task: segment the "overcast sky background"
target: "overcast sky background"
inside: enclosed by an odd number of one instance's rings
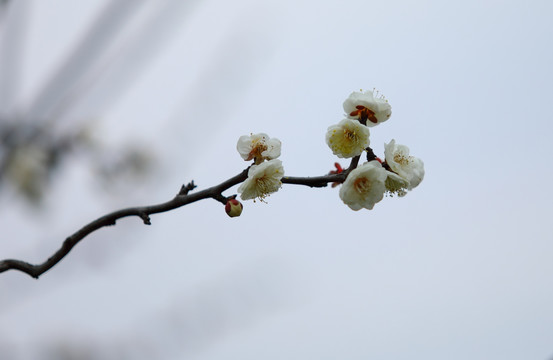
[[[183,184],[193,179],[200,189],[222,182],[247,166],[235,149],[238,136],[262,131],[282,141],[282,160],[287,176],[325,175],[337,160],[324,142],[326,129],[343,118],[342,102],[353,90],[377,88],[390,102],[393,113],[389,121],[371,129],[371,147],[382,157],[384,144],[394,138],[425,162],[426,176],[420,186],[403,198],[386,198],[371,211],[352,212],[338,197],[338,189],[313,189],[288,185],[268,198],[268,204],[245,201],[242,217],[229,219],[218,202],[205,200],[166,214],[153,215],[150,228],[134,217],[93,233],[38,281],[14,270],[0,275],[0,354],[11,359],[51,359],[63,352],[67,359],[421,359],[428,360],[551,359],[553,355],[553,292],[552,165],[553,1],[257,1],[253,0],[151,1],[19,1],[0,18],[0,64],[3,68],[2,112],[39,122],[55,118],[53,125],[61,133],[88,121],[103,145],[134,144],[150,152],[155,164],[143,183],[109,192],[99,187],[88,167],[76,156],[69,159],[39,212],[10,194],[0,197],[0,257],[42,262],[60,246],[64,238],[91,220],[119,208],[163,202],[172,198]],[[103,26],[89,46],[76,52],[81,66],[94,57],[87,70],[62,63],[108,6],[113,13],[128,16]],[[67,68],[58,92],[42,90],[59,68]],[[5,34],[17,34],[23,41],[13,43]]]

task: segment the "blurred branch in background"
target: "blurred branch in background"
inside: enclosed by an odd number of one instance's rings
[[[90,12],[80,33],[75,32],[74,38],[42,72],[39,81],[24,71],[30,69],[28,57],[29,38],[36,37],[31,26],[36,18],[49,16],[35,9],[40,0],[0,2],[0,201],[4,201],[5,209],[10,212],[7,199],[22,200],[41,210],[46,209],[37,205],[46,203],[48,212],[55,215],[55,221],[69,223],[69,229],[78,225],[60,216],[57,210],[62,206],[57,196],[51,204],[53,186],[65,188],[67,170],[77,162],[91,169],[92,176],[99,175],[95,180],[103,182],[108,190],[116,189],[119,184],[132,189],[139,177],[148,171],[157,154],[125,132],[115,145],[108,144],[99,128],[103,120],[102,116],[138,82],[144,79],[144,69],[159,52],[159,48],[172,38],[175,26],[182,26],[186,13],[198,1],[163,0],[152,2],[140,0],[103,1],[101,11]],[[190,126],[183,121],[182,111],[205,95],[219,92],[226,108],[234,103],[241,87],[254,77],[236,70],[234,65],[250,62],[249,72],[258,68],[260,52],[257,43],[250,44],[247,35],[249,28],[243,25],[243,19],[235,18],[232,32],[223,34],[213,52],[209,63],[200,67],[176,68],[180,78],[193,74],[193,97],[183,93],[173,119],[186,128]],[[40,358],[64,359],[93,358],[107,358],[101,350],[112,343],[89,339],[85,343],[63,336],[60,347],[40,354]],[[7,236],[2,236],[7,246],[2,249],[3,258],[19,244],[36,240],[47,253],[37,251],[41,262],[64,240],[42,235],[25,237],[24,241]],[[208,334],[193,334],[197,324],[188,325],[186,317],[175,324],[175,316],[170,314],[171,325],[183,327],[196,339],[206,338]],[[0,342],[0,358],[19,359],[17,348],[9,344],[10,338],[7,343]],[[136,348],[137,343],[150,347],[151,339],[135,339],[131,333],[123,351]],[[50,42],[58,44],[60,40],[51,36],[42,38],[39,49],[46,49],[45,58],[50,56]],[[7,276],[4,289],[22,298],[25,294],[17,284],[7,285],[11,279]],[[47,26],[60,27],[64,31],[73,32],[75,26],[66,28],[65,22],[53,24],[47,19]],[[204,302],[194,305],[198,308],[184,315],[196,319]],[[230,75],[240,82],[237,90],[235,81],[227,81],[225,89],[219,80]],[[23,96],[24,80],[32,85],[32,90]],[[22,223],[29,222],[27,208],[23,208]],[[251,316],[252,310],[250,305],[239,318]],[[204,41],[203,33],[194,32],[191,37]],[[61,16],[71,16],[71,10],[57,10]],[[266,55],[266,39],[256,39],[265,43],[261,55]],[[217,324],[211,323],[210,331],[218,328]],[[106,197],[106,192],[98,192],[98,197]],[[167,333],[174,335],[174,328],[168,328]],[[2,297],[7,304],[13,297]],[[72,274],[70,265],[66,270],[65,274]],[[244,49],[237,49],[236,45],[245,44]],[[42,59],[34,56],[34,64]],[[88,351],[101,354],[93,357]],[[94,208],[80,203],[76,206]],[[164,97],[156,91],[154,97]],[[75,194],[67,190],[68,198]],[[210,311],[199,313],[212,316]],[[49,265],[58,261],[47,260]],[[85,257],[95,257],[88,252]],[[33,261],[32,251],[28,260]],[[66,208],[75,210],[72,204]],[[17,232],[16,226],[10,228]]]
[[[8,6],[9,0],[0,0],[0,22],[2,21],[4,17]]]
[[[87,146],[86,134],[80,133],[59,135],[51,133],[46,129],[29,124],[21,125],[2,121],[0,125],[0,136],[2,147],[1,151],[0,176],[0,185],[7,181],[14,185],[19,192],[28,200],[35,202],[40,200],[53,174],[67,155],[77,147],[83,148]]]
[[[61,59],[26,104],[20,98],[21,74],[29,13],[34,3],[29,1],[14,2],[2,1],[0,5],[0,127],[0,191],[4,191],[7,182],[25,199],[35,204],[39,202],[57,172],[70,154],[82,157],[102,180],[117,181],[120,175],[142,176],[155,155],[139,146],[119,146],[115,148],[107,148],[94,133],[94,124],[90,123],[91,116],[75,115],[77,109],[83,106],[106,112],[110,104],[122,96],[131,86],[141,69],[159,52],[155,50],[171,37],[169,33],[182,19],[182,11],[195,3],[166,0],[153,3],[142,0],[108,1],[88,27]]]
[[[35,204],[39,203],[64,161],[70,156],[74,155],[80,157],[82,161],[88,162],[94,173],[100,175],[98,181],[106,181],[115,184],[119,180],[138,180],[141,176],[145,175],[151,164],[151,154],[140,148],[129,145],[124,145],[116,149],[104,147],[91,133],[87,128],[80,128],[74,133],[66,132],[62,134],[50,131],[46,128],[31,124],[21,125],[6,123],[0,123],[0,138],[2,146],[0,150],[0,191],[4,189],[2,185],[8,183],[14,187],[23,198]]]
[[[118,42],[122,33],[131,20],[133,15],[143,4],[143,0],[111,1],[100,13],[89,28],[73,48],[68,51],[65,57],[45,82],[27,108],[23,112],[23,118],[27,120],[55,122],[60,120],[86,93],[87,84],[100,76],[106,63],[111,55],[109,50],[121,46]]]

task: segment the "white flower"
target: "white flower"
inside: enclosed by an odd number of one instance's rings
[[[271,193],[278,191],[282,185],[281,180],[284,174],[284,171],[281,160],[276,159],[261,163],[260,165],[252,165],[248,172],[248,177],[240,186],[237,191],[240,193],[243,200],[254,199],[258,198],[262,201]]]
[[[389,144],[385,144],[385,160],[392,170],[409,183],[406,189],[411,190],[420,184],[423,179],[425,174],[423,161],[420,159],[409,155],[409,150],[408,146],[396,144],[395,140],[391,140]]]
[[[368,147],[370,142],[369,139],[370,132],[367,127],[359,123],[359,121],[350,119],[344,119],[339,123],[328,128],[326,135],[326,142],[333,152],[336,155],[341,158],[350,158],[359,155]]]
[[[280,156],[281,150],[281,141],[275,138],[271,138],[266,134],[261,133],[257,134],[251,134],[251,136],[244,135],[239,138],[237,145],[237,149],[243,159],[247,161],[254,159],[256,164],[259,164],[266,159],[274,159]]]
[[[375,97],[372,91],[366,91],[364,92],[352,92],[348,98],[344,101],[343,106],[344,110],[349,118],[358,119],[362,122],[366,122],[367,126],[372,127],[389,119],[391,115],[391,107],[386,99],[382,96]]]
[[[339,191],[339,195],[343,202],[355,211],[365,208],[371,210],[377,202],[382,200],[386,189],[385,182],[388,177],[388,173],[377,160],[373,160],[358,167],[350,172]]]

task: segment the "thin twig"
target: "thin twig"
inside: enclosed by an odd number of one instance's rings
[[[327,183],[342,182],[345,180],[345,172],[340,174],[332,174],[323,176],[311,177],[296,177],[286,176],[281,179],[282,184],[290,184],[303,185],[311,187],[325,187],[329,184]]]
[[[222,195],[224,191],[246,180],[249,167],[239,174],[225,181],[220,184],[198,192],[190,193],[196,186],[193,181],[186,185],[182,186],[177,195],[171,200],[157,205],[127,208],[107,214],[91,222],[83,227],[65,240],[59,250],[41,264],[35,265],[20,260],[8,259],[0,261],[0,273],[10,270],[18,270],[27,274],[36,279],[63,259],[78,242],[93,232],[103,227],[115,225],[117,220],[125,217],[136,216],[142,219],[143,223],[147,225],[151,224],[150,215],[169,211],[203,199],[211,198],[225,205],[229,198]],[[357,166],[360,157],[352,158],[352,163],[343,173],[312,177],[292,177],[286,176],[281,179],[283,184],[290,184],[303,185],[311,187],[323,187],[330,183],[343,182],[351,170]]]

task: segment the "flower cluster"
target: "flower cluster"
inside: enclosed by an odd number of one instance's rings
[[[254,164],[248,169],[248,177],[240,186],[237,191],[241,194],[241,200],[256,199],[263,201],[270,194],[279,190],[282,184],[281,180],[284,175],[284,171],[281,160],[275,159],[280,156],[281,148],[281,141],[275,138],[270,138],[267,134],[261,133],[259,134],[253,134],[240,137],[237,144],[237,149],[243,159],[247,161],[254,160]]]
[[[385,98],[374,91],[352,92],[342,105],[346,116],[338,123],[329,127],[326,134],[326,143],[338,158],[352,158],[349,168],[343,168],[339,163],[335,163],[336,170],[329,172],[328,178],[322,177],[307,178],[285,177],[282,163],[278,158],[281,152],[281,141],[262,133],[241,136],[236,146],[241,157],[246,161],[253,161],[246,174],[242,175],[245,179],[237,190],[242,200],[259,200],[264,202],[267,196],[279,190],[284,182],[320,187],[332,182],[332,187],[340,185],[339,195],[342,201],[355,211],[365,208],[370,210],[387,195],[402,197],[420,184],[424,177],[424,165],[422,160],[410,155],[408,146],[397,144],[394,139],[384,146],[384,160],[379,159],[370,147],[370,128],[387,121],[391,116],[391,106]],[[230,217],[240,216],[243,206],[234,196],[226,199],[226,212]],[[358,166],[360,157],[366,151],[367,161]]]
[[[247,169],[220,184],[204,190],[189,197],[188,192],[196,187],[193,181],[182,186],[177,196],[172,200],[163,204],[163,209],[159,210],[160,206],[152,206],[126,209],[109,214],[85,226],[83,230],[96,223],[100,224],[97,228],[114,224],[116,220],[132,213],[142,218],[145,224],[150,224],[149,214],[171,210],[202,199],[211,198],[224,204],[225,211],[229,217],[240,217],[244,206],[236,199],[237,195],[226,197],[221,192],[241,183],[237,190],[242,200],[259,199],[262,203],[270,194],[279,190],[283,183],[303,185],[311,187],[323,187],[331,183],[333,188],[340,185],[339,194],[342,201],[353,210],[357,211],[363,208],[370,210],[387,195],[404,196],[422,182],[425,173],[423,161],[410,155],[409,148],[392,140],[384,147],[384,161],[377,157],[369,146],[370,128],[389,120],[391,113],[391,107],[386,99],[373,91],[352,92],[343,104],[345,118],[335,125],[329,127],[326,134],[326,142],[334,154],[340,158],[352,158],[350,165],[344,169],[338,162],[334,164],[336,169],[324,176],[304,177],[284,176],[284,170],[281,161],[277,159],[281,152],[281,142],[263,133],[240,136],[236,147],[241,157],[246,161],[254,161]],[[36,278],[62,259],[76,243],[86,235],[79,236],[80,230],[72,236],[77,238],[71,246],[65,246],[41,265],[33,265],[17,260],[8,260],[0,261],[0,272],[12,269],[23,271]],[[40,168],[42,158],[37,157],[30,168],[15,169],[23,176]],[[360,155],[366,151],[367,161],[359,166]],[[37,268],[45,269],[37,272]]]
[[[391,107],[386,99],[370,90],[363,92],[353,92],[342,104],[347,117],[335,125],[329,127],[326,134],[326,142],[334,154],[340,158],[357,158],[352,164],[357,164],[359,157],[363,152],[367,151],[367,162],[350,170],[339,192],[339,196],[346,205],[356,211],[362,208],[372,209],[376,203],[382,200],[385,194],[402,196],[420,184],[424,176],[424,163],[419,159],[410,155],[408,146],[396,144],[395,139],[385,145],[385,160],[383,161],[376,157],[369,145],[369,127],[373,127],[389,119],[391,115]]]

